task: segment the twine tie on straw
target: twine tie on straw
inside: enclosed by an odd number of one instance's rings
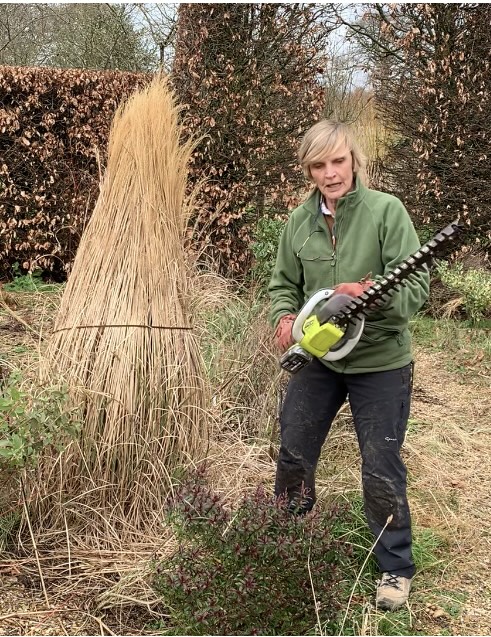
[[[191,330],[195,329],[191,326],[156,326],[145,324],[108,324],[102,325],[77,325],[59,328],[53,331],[53,333],[56,333],[73,329],[79,329],[102,328],[110,327],[111,328],[126,328],[124,327],[133,328],[161,329],[164,330]]]

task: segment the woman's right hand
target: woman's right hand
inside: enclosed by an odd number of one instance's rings
[[[294,344],[294,341],[292,333],[293,324],[296,318],[296,314],[288,314],[281,317],[274,334],[274,340],[277,347],[281,352],[286,351],[290,346]]]

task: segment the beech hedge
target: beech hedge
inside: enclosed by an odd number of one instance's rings
[[[82,233],[97,199],[100,174],[104,170],[110,125],[117,106],[135,90],[150,81],[151,74],[0,66],[0,262],[3,278],[8,278],[14,266],[17,271],[32,271],[38,268],[50,272],[54,278],[64,278],[69,271]]]

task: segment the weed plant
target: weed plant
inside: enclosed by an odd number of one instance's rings
[[[27,391],[21,388],[22,381],[20,373],[16,371],[2,381],[0,392],[0,482],[2,486],[0,493],[0,551],[5,549],[21,522],[22,516],[22,501],[27,514],[26,477],[28,472],[36,467],[43,452],[49,448],[61,451],[69,440],[78,432],[80,425],[78,410],[68,407],[68,395],[65,387],[54,387],[40,388],[33,386]]]
[[[54,387],[30,394],[20,388],[20,377],[18,373],[12,373],[4,382],[0,395],[0,468],[13,470],[25,468],[36,464],[40,454],[48,445],[61,450],[68,436],[74,436],[79,428],[79,421],[74,412],[66,408],[68,394],[64,387]]]
[[[20,274],[20,269],[18,265],[13,267],[14,277],[13,281],[4,285],[4,290],[11,292],[47,292],[59,290],[60,286],[59,284],[49,284],[44,282],[42,276],[42,271],[38,269],[28,274]]]
[[[19,510],[11,510],[4,513],[0,514],[0,552],[6,550],[14,535],[21,521],[21,515]]]
[[[458,293],[462,299],[462,305],[469,319],[473,325],[477,324],[488,315],[491,309],[491,273],[484,270],[470,269],[464,271],[464,267],[462,263],[456,263],[450,264],[444,261],[437,264],[437,272],[441,280],[449,289]]]
[[[178,538],[178,547],[173,556],[158,566],[155,584],[171,619],[166,634],[211,635],[299,635],[308,633],[321,623],[332,631],[336,624],[342,593],[343,564],[349,560],[350,546],[335,539],[331,528],[339,513],[337,506],[303,516],[295,516],[288,512],[284,501],[271,499],[260,487],[251,495],[247,495],[235,511],[230,511],[221,497],[206,485],[205,475],[201,473],[186,481],[175,493],[168,506],[168,519]]]

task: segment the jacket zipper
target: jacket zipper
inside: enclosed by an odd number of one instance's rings
[[[330,228],[331,240],[333,249],[331,257],[331,267],[335,267],[336,263],[336,232],[335,234],[336,222],[334,218],[333,222],[332,231]]]
[[[331,267],[335,267],[336,263],[336,233],[335,231],[336,227],[336,223],[335,218],[331,216],[333,220],[332,230],[329,224],[326,217],[323,216],[323,221],[328,230],[332,245],[332,250],[330,262]]]

